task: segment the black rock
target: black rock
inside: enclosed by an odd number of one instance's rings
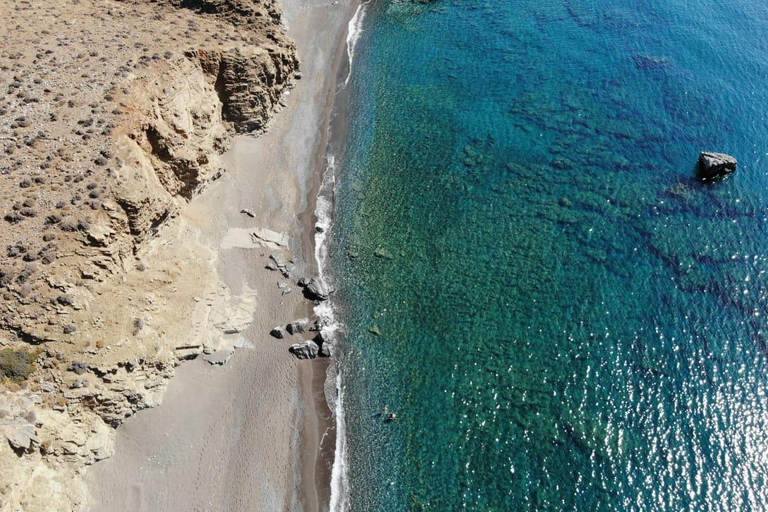
[[[280,339],[284,338],[284,334],[283,329],[282,327],[275,327],[270,331],[270,335],[278,339]]]
[[[736,171],[738,162],[735,158],[727,154],[710,152],[701,152],[698,161],[698,176],[703,180],[707,180],[724,176]]]
[[[309,321],[306,317],[289,323],[286,327],[287,332],[292,335],[305,332],[309,326]]]
[[[299,359],[313,359],[317,357],[319,352],[319,347],[313,340],[308,340],[301,343],[292,345],[288,350],[293,354]]]
[[[310,322],[308,329],[310,331],[319,331],[322,329],[325,324],[324,320],[321,317],[317,316],[311,319]]]

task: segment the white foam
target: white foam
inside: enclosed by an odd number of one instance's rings
[[[367,8],[371,0],[368,0],[360,5],[359,5],[354,15],[348,24],[347,43],[347,49],[349,72],[344,84],[345,86],[348,85],[352,75],[352,69],[355,51],[358,42],[362,33],[362,27]]]
[[[315,214],[319,230],[315,233],[315,256],[318,267],[318,275],[333,288],[332,276],[327,275],[328,245],[328,238],[333,228],[333,200],[336,182],[335,155],[329,154],[326,160],[326,167],[323,175],[316,202]],[[346,445],[345,424],[343,404],[343,390],[341,386],[341,374],[337,366],[335,381],[335,404],[329,404],[334,409],[336,420],[336,444],[331,479],[331,489],[330,512],[343,512],[346,508],[347,473],[346,468]],[[343,328],[337,318],[332,301],[325,301],[315,306],[314,311],[324,322],[323,335],[330,340],[337,340],[337,333]]]
[[[336,438],[335,455],[332,469],[331,484],[330,512],[345,512],[347,505],[347,496],[348,482],[345,420],[343,404],[344,393],[341,382],[341,372],[339,371],[336,376],[337,397],[335,410],[336,420]]]

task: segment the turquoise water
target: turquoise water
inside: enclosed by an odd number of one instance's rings
[[[768,251],[766,164],[768,157],[768,5],[752,0],[713,1],[443,0],[426,5],[390,0],[372,0],[356,50],[349,85],[350,128],[337,180],[335,220],[330,247],[335,305],[346,327],[339,360],[344,386],[349,486],[346,511],[693,510],[764,510],[768,504],[768,318],[766,278]],[[739,171],[729,179],[704,187],[693,178],[699,150],[730,152],[740,160]],[[385,405],[399,417],[386,423],[380,412]]]

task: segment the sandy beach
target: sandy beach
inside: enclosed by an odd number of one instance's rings
[[[312,231],[314,203],[336,85],[336,73],[342,55],[347,25],[357,4],[354,0],[330,1],[285,0],[284,7],[288,34],[297,42],[303,77],[284,99],[286,105],[261,137],[238,136],[225,157],[227,172],[183,210],[181,220],[194,228],[217,255],[216,266],[221,279],[234,295],[255,299],[254,321],[244,333],[234,356],[225,366],[212,366],[200,359],[179,366],[160,407],[139,412],[117,430],[116,455],[93,466],[86,475],[94,511],[285,510],[326,510],[329,501],[328,470],[332,457],[331,414],[325,404],[322,385],[328,360],[299,361],[289,354],[287,347],[311,335],[293,336],[279,341],[268,334],[272,328],[309,315],[312,305],[295,285],[295,279],[313,273]],[[262,228],[289,235],[288,249],[253,246],[237,234],[244,228]],[[272,252],[297,264],[291,280],[265,269]],[[285,295],[279,283],[284,281],[293,291]]]

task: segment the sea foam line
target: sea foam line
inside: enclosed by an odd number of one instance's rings
[[[332,285],[326,272],[328,260],[328,239],[333,226],[333,199],[336,183],[335,155],[329,154],[317,197],[315,212],[317,220],[317,230],[315,236],[315,256],[317,263],[319,277]],[[333,466],[331,476],[331,489],[330,512],[344,512],[346,508],[347,473],[346,468],[346,444],[345,421],[343,403],[343,390],[341,386],[341,376],[340,369],[336,367],[335,385],[336,391],[335,404],[329,404],[334,410],[336,421],[336,439]],[[336,341],[338,333],[342,326],[338,320],[331,301],[326,301],[315,306],[314,311],[324,321],[323,334],[326,339]]]
[[[347,51],[349,71],[344,83],[345,88],[348,84],[352,75],[352,68],[356,47],[363,31],[362,27],[368,6],[372,0],[368,0],[360,5],[359,5],[354,15],[348,24],[347,43]]]
[[[334,460],[332,469],[331,482],[330,512],[345,512],[347,505],[347,492],[348,487],[347,458],[346,442],[345,419],[343,405],[344,392],[342,386],[341,372],[339,371],[336,376],[336,383],[337,395],[335,411],[336,417],[336,439]]]

